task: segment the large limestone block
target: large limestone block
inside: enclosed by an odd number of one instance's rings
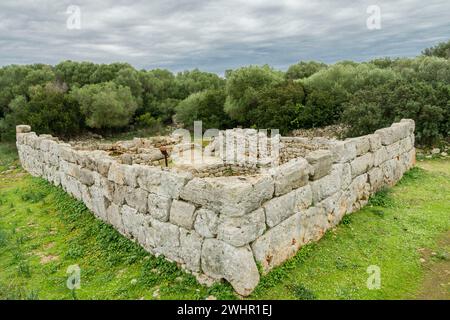
[[[154,218],[163,222],[167,222],[169,219],[170,208],[172,200],[170,198],[163,196],[151,193],[149,193],[148,200],[148,211],[150,215]]]
[[[272,198],[274,187],[272,179],[266,176],[256,177],[235,177],[201,178],[195,178],[187,183],[180,195],[181,198],[190,202],[218,212],[223,215],[232,216],[241,216],[254,210],[261,206],[264,201]]]
[[[373,167],[368,173],[368,180],[371,188],[371,192],[375,193],[376,192],[382,188],[384,184],[384,178],[383,171],[382,169],[378,167]]]
[[[59,144],[58,151],[59,157],[65,161],[72,163],[76,163],[76,159],[77,159],[75,151],[68,145],[61,144],[60,146]]]
[[[78,200],[82,200],[81,185],[75,178],[71,176],[64,173],[61,173],[61,183],[64,188],[66,191],[68,193]]]
[[[396,158],[401,154],[400,141],[398,141],[390,145],[386,146],[386,149],[388,160]]]
[[[214,239],[205,239],[202,249],[201,264],[203,272],[208,276],[218,279],[223,278],[229,282],[237,293],[244,296],[248,296],[258,284],[260,276],[251,250],[249,246],[237,248],[220,240]]]
[[[137,182],[139,186],[149,192],[164,196],[173,198],[177,199],[182,189],[188,181],[192,179],[192,175],[190,173],[182,172],[175,172],[163,170],[160,168],[145,166],[137,165],[132,166],[138,169]]]
[[[335,227],[341,220],[345,214],[347,209],[346,201],[342,201],[342,197],[343,191],[339,191],[325,199],[316,205],[321,210],[320,213],[327,217],[325,222],[325,219],[320,220],[321,224],[319,231],[318,229],[318,234],[323,235],[326,230],[330,228]]]
[[[375,133],[376,134],[380,137],[382,145],[386,146],[391,144],[397,141],[397,137],[394,134],[394,132],[392,128],[390,127],[386,127],[388,128],[384,128],[376,130]]]
[[[374,166],[379,166],[384,162],[388,160],[389,160],[389,154],[388,154],[386,146],[383,146],[377,150],[373,153],[374,157]]]
[[[180,228],[170,223],[166,222],[162,222],[153,218],[152,222],[151,235],[149,236],[149,240],[154,252],[158,254],[162,254],[169,259],[177,262],[184,263],[180,256]]]
[[[91,186],[93,185],[95,181],[94,172],[91,171],[87,169],[80,169],[79,172],[79,176],[78,178],[81,183],[87,186]]]
[[[264,211],[262,208],[241,217],[229,217],[223,216],[219,218],[219,223],[217,228],[218,234],[217,238],[237,247],[243,246],[251,242],[261,235],[262,235],[266,228]]]
[[[369,137],[367,136],[359,136],[361,137],[349,138],[348,140],[352,141],[355,143],[356,151],[356,155],[357,157],[362,155],[366,153],[370,150],[370,144]]]
[[[196,218],[194,225],[194,227],[198,234],[206,238],[212,238],[216,236],[218,231],[217,230],[219,221],[219,217],[217,213],[211,210],[202,208],[197,211]]]
[[[93,186],[89,188],[89,192],[91,196],[92,206],[92,210],[98,218],[100,218],[102,221],[107,222],[108,220],[107,213],[107,209],[109,206],[109,201],[104,197],[104,193],[102,189],[97,186]]]
[[[195,218],[195,213],[196,207],[192,204],[188,202],[177,200],[173,200],[170,210],[170,217],[169,221],[173,224],[175,224],[186,229],[191,230],[193,226]]]
[[[146,215],[140,213],[136,210],[126,205],[124,205],[121,210],[122,220],[124,226],[124,230],[126,234],[133,237],[138,243],[147,248],[151,248],[151,246],[154,242],[151,231],[153,230],[151,226],[152,221],[150,217]]]
[[[272,268],[277,266],[293,256],[294,256],[300,247],[301,243],[300,213],[296,213],[273,228],[270,229],[260,237],[254,241],[251,245],[256,261],[258,261],[266,272]]]
[[[128,205],[129,206],[135,209],[139,212],[144,214],[147,213],[148,209],[148,192],[140,188],[126,187],[125,200]]]
[[[269,227],[273,227],[290,216],[294,214],[295,206],[297,197],[297,190],[294,190],[286,194],[272,199],[268,201],[263,205],[266,215],[266,222]],[[300,188],[302,189],[306,187]]]
[[[395,123],[391,126],[395,132],[395,133],[398,138],[398,140],[400,140],[409,136],[410,132],[410,123],[406,122],[397,122],[399,123]]]
[[[414,146],[410,136],[407,136],[407,137],[399,141],[400,154],[407,152],[409,152]]]
[[[359,209],[366,204],[369,198],[370,194],[370,185],[368,182],[368,174],[366,173],[354,178],[348,189],[349,207],[352,207],[352,209],[349,209],[349,213]]]
[[[373,154],[370,152],[356,158],[350,163],[351,167],[352,177],[355,177],[362,174],[367,172],[369,169],[373,167],[373,162],[374,162],[373,158]]]
[[[115,162],[110,165],[110,166],[108,174],[108,179],[113,182],[120,185],[124,185],[126,184],[125,177],[125,169],[126,165],[120,164],[116,162]]]
[[[343,163],[348,162],[356,158],[357,154],[356,145],[355,141],[351,140],[348,140],[344,141],[334,141],[330,142],[329,146],[330,150],[333,154],[335,163]]]
[[[377,134],[370,134],[366,136],[368,138],[370,149],[369,149],[372,153],[376,151],[381,148],[382,144],[381,143],[381,137]]]
[[[302,158],[296,158],[284,164],[271,169],[269,171],[274,181],[275,191],[275,197],[289,192],[294,189],[296,189],[305,185],[308,183],[309,175],[311,171],[311,167],[306,159]]]
[[[180,254],[179,252],[181,258],[185,264],[186,268],[190,270],[195,272],[199,272],[200,270],[201,251],[202,247],[203,239],[198,233],[192,230],[187,230],[180,227]]]
[[[125,233],[124,230],[123,221],[122,223],[121,207],[113,203],[110,203],[109,207],[107,209],[106,213],[108,222],[113,226],[114,226],[116,230],[123,234]]]
[[[193,177],[191,173],[185,172],[180,172],[162,171],[161,176],[161,184],[158,193],[172,198],[174,199],[178,199],[183,188]]]
[[[327,150],[316,150],[307,154],[305,158],[312,167],[313,168],[311,178],[311,180],[316,180],[326,175],[330,172],[333,162],[333,155],[331,151]]]
[[[340,190],[342,183],[342,168],[341,164],[335,164],[330,174],[320,179],[315,181],[311,181],[310,184],[312,189],[312,193],[313,203],[317,203]]]
[[[17,125],[16,128],[16,133],[27,133],[31,132],[31,127],[28,125]]]
[[[413,119],[403,119],[399,122],[403,123],[407,123],[408,125],[409,130],[409,134],[413,134],[415,130],[415,123]]]
[[[307,209],[312,203],[312,189],[310,185],[309,184],[305,186],[297,189],[296,191],[295,189],[295,197],[294,208],[295,212],[301,211]]]

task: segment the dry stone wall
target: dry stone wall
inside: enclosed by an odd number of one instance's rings
[[[276,167],[260,170],[257,174],[240,176],[200,177],[186,171],[138,164],[128,165],[122,163],[104,151],[89,151],[77,150],[53,137],[34,133],[28,125],[17,126],[17,146],[22,166],[33,175],[41,177],[60,187],[87,206],[98,218],[112,225],[124,235],[136,241],[152,254],[161,255],[179,264],[202,279],[226,279],[240,295],[249,295],[259,282],[260,276],[257,265],[265,272],[291,258],[303,245],[320,239],[327,230],[336,226],[344,215],[359,209],[367,203],[369,196],[381,188],[395,184],[415,162],[414,135],[414,122],[406,119],[369,135],[345,140],[320,140],[320,148],[313,146],[301,156],[287,154],[286,162]],[[293,145],[298,141],[291,142],[288,138],[284,140]]]

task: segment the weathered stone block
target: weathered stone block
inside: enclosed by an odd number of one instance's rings
[[[240,295],[247,296],[254,290],[259,281],[259,273],[251,250],[249,246],[238,248],[219,240],[213,239],[205,239],[202,249],[201,263],[203,272],[207,275],[213,278],[223,278],[227,280]]]
[[[206,238],[212,238],[216,236],[218,231],[217,230],[218,225],[219,221],[219,217],[218,214],[211,210],[201,208],[197,211],[196,218],[194,225],[195,230],[202,236]]]
[[[373,159],[374,155],[370,152],[358,157],[352,161],[350,162],[351,167],[352,177],[355,177],[362,174],[367,172],[369,169],[373,167],[374,160]]]
[[[397,122],[399,123],[395,123],[391,126],[395,132],[396,137],[397,135],[398,140],[400,140],[409,136],[410,132],[410,124],[406,122]]]
[[[291,257],[294,256],[300,247],[301,243],[300,213],[296,213],[269,230],[255,241],[251,245],[256,261],[258,261],[266,272],[272,268],[279,265]]]
[[[119,232],[124,233],[124,228],[122,220],[121,209],[122,208],[113,203],[110,203],[109,207],[107,209],[106,213],[108,222],[118,230]]]
[[[270,170],[270,172],[274,181],[275,189],[275,196],[281,195],[305,185],[308,183],[309,175],[311,168],[306,159],[300,158],[296,158],[284,164]]]
[[[220,217],[218,226],[217,228],[218,234],[217,238],[237,247],[243,246],[254,240],[262,234],[266,230],[264,210],[263,209],[259,209],[242,217]]]
[[[80,169],[78,178],[81,183],[87,186],[92,186],[94,183],[94,174],[92,171],[85,169]]]
[[[382,144],[381,143],[381,137],[377,134],[370,134],[366,136],[368,139],[370,148],[370,152],[374,152],[381,148]]]
[[[408,125],[409,133],[412,134],[414,133],[415,129],[415,123],[413,119],[403,119],[399,122],[403,123],[407,123]]]
[[[234,216],[241,216],[256,209],[266,200],[270,199],[273,194],[274,187],[272,179],[264,176],[260,177],[238,177],[234,176],[232,177],[204,178],[195,178],[187,183],[180,195],[182,199],[186,200],[209,209],[219,212],[223,215]]]
[[[147,191],[152,193],[156,193],[161,183],[161,169],[156,167],[151,167],[140,165],[134,165],[137,171],[137,182],[140,187]]]
[[[170,222],[186,229],[190,230],[193,228],[193,224],[195,219],[195,206],[192,204],[184,201],[174,200],[172,203],[170,210]]]
[[[266,215],[266,222],[269,227],[273,227],[290,216],[294,214],[294,210],[296,202],[297,190],[294,190],[286,194],[272,199],[268,201],[263,205]]]
[[[330,172],[333,161],[333,155],[331,151],[327,150],[317,150],[311,152],[306,155],[306,159],[313,169],[311,175],[311,180],[316,180],[326,175]]]
[[[312,190],[312,196],[314,204],[335,193],[341,188],[342,178],[341,176],[342,168],[339,164],[333,166],[333,168],[330,174],[320,179],[315,181],[311,181],[310,183]]]
[[[388,160],[391,159],[398,157],[401,153],[400,145],[400,141],[396,141],[396,142],[390,145],[386,146],[386,149]]]
[[[198,233],[192,230],[187,230],[180,227],[180,256],[183,261],[188,269],[195,272],[199,272],[200,270],[201,251],[202,247],[203,239]]]
[[[349,140],[345,140],[347,141],[334,141],[329,144],[330,148],[330,151],[332,151],[334,158],[334,162],[337,163],[342,163],[350,161],[356,158],[357,153],[356,149],[356,145],[355,141]]]
[[[373,153],[374,157],[374,166],[380,166],[381,164],[389,159],[389,155],[385,146],[382,146],[381,148],[377,150]]]
[[[191,173],[185,172],[178,172],[162,171],[161,176],[161,184],[158,193],[175,199],[178,199],[183,188],[187,183],[187,182],[193,178]]]
[[[384,177],[382,169],[378,167],[376,167],[371,169],[368,173],[368,180],[371,187],[371,192],[376,192],[382,188],[383,186],[384,181]]]
[[[151,193],[150,193],[148,197],[148,211],[151,216],[158,220],[165,222],[167,222],[169,219],[170,208],[172,200],[170,198],[163,196]]]
[[[369,152],[370,148],[370,144],[369,137],[367,136],[359,136],[361,137],[349,138],[348,140],[352,141],[355,143],[356,151],[356,155],[357,157],[363,155],[368,152]]]
[[[151,246],[154,247],[154,252],[161,254],[174,261],[178,262],[183,263],[183,261],[180,257],[180,228],[170,223],[166,222],[162,222],[158,220],[154,219],[152,222],[151,234],[149,237]]]
[[[127,187],[123,189],[126,190],[125,196],[125,200],[127,204],[131,207],[144,214],[147,213],[148,205],[147,207],[148,201],[148,192],[140,188]]]
[[[110,166],[108,174],[108,179],[120,185],[124,185],[126,184],[125,177],[125,165],[120,164],[116,162],[115,162],[110,165]]]
[[[16,133],[27,133],[31,132],[31,127],[28,125],[17,125],[16,128]]]
[[[294,211],[297,212],[307,209],[312,203],[312,189],[310,185],[309,184],[305,186],[298,189],[293,192],[295,192]]]
[[[386,146],[391,144],[397,141],[395,136],[391,127],[386,127],[388,128],[383,128],[375,131],[375,135],[376,133],[380,137],[382,145]]]

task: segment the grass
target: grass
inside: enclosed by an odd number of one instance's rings
[[[95,219],[85,206],[43,180],[31,177],[20,169],[9,169],[18,165],[13,145],[0,144],[0,299],[204,299],[211,295],[221,299],[236,299],[230,286],[226,284],[218,284],[210,288],[199,285],[194,277],[183,272],[174,264],[148,254],[136,244],[120,235],[112,228]],[[420,263],[422,247],[437,252],[430,263],[448,263],[449,248],[437,245],[439,238],[450,230],[450,160],[427,160],[419,164],[426,169],[415,168],[407,173],[398,185],[390,189],[383,190],[371,198],[368,206],[356,213],[345,217],[339,226],[325,235],[319,242],[303,247],[293,259],[264,276],[250,299],[395,299],[416,298],[429,271]],[[372,265],[379,266],[381,271],[381,290],[368,290],[366,284],[368,277],[367,268]],[[81,289],[69,290],[66,283],[70,275],[67,271],[73,264],[80,267]]]

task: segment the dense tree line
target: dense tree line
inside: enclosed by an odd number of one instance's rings
[[[55,66],[39,64],[22,66],[10,65],[0,69],[0,139],[14,139],[14,126],[19,123],[28,123],[38,132],[48,132],[68,137],[88,131],[105,132],[140,127],[145,128],[176,123],[190,128],[195,120],[202,120],[205,128],[226,128],[236,126],[260,128],[278,128],[283,133],[298,128],[309,128],[344,122],[349,126],[348,136],[364,134],[406,117],[416,119],[418,141],[422,143],[434,143],[439,139],[448,137],[450,130],[450,41],[424,50],[422,55],[413,59],[399,58],[395,59],[385,58],[363,63],[345,61],[330,65],[313,61],[307,62],[302,61],[283,72],[267,66],[250,66],[227,71],[224,79],[215,74],[194,70],[174,74],[167,70],[137,70],[127,63],[98,64],[83,62],[64,61]]]

